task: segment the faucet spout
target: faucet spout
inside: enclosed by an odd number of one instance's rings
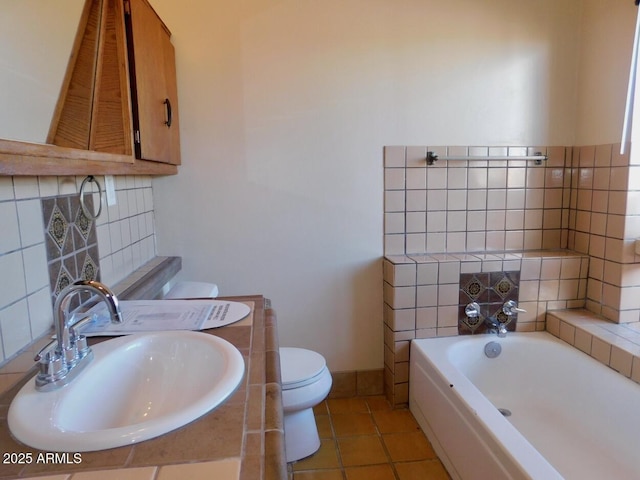
[[[122,323],[122,315],[117,298],[113,292],[102,283],[94,281],[79,280],[68,286],[59,293],[54,306],[54,322],[57,341],[57,351],[64,355],[72,346],[73,339],[71,334],[69,314],[69,304],[73,294],[84,291],[98,295],[105,303],[109,311],[112,323]]]
[[[86,337],[77,333],[81,325],[87,322],[87,318],[73,322],[73,317],[69,313],[69,304],[74,294],[81,292],[87,292],[97,295],[106,305],[110,313],[111,321],[120,324],[123,320],[117,297],[112,291],[100,282],[79,280],[68,286],[59,293],[54,306],[54,324],[56,336],[56,340],[42,349],[35,358],[39,365],[40,371],[36,378],[36,388],[41,391],[49,391],[65,385],[71,381],[94,356],[87,344]]]
[[[497,333],[498,337],[502,338],[507,336],[507,326],[496,318],[491,317],[487,319],[487,323],[488,322],[491,328],[491,333]]]

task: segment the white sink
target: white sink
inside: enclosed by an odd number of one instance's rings
[[[75,452],[99,450],[132,444],[155,437],[180,427],[198,418],[225,401],[239,385],[244,375],[244,361],[239,351],[229,342],[209,334],[187,331],[174,331],[132,335],[105,341],[92,347],[95,357],[79,375],[66,386],[51,392],[36,391],[34,380],[30,380],[18,393],[11,404],[8,415],[9,428],[14,437],[25,444],[38,449],[56,452],[70,451]]]

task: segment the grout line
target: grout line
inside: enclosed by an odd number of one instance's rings
[[[399,475],[395,467],[395,463],[393,461],[386,445],[382,434],[376,421],[368,402],[367,403],[365,399],[370,416],[375,428],[375,430],[380,440],[381,444],[387,458],[388,463],[393,473],[395,480],[400,480]]]
[[[335,449],[339,467],[343,480],[347,480],[346,475],[345,468],[342,460],[342,456],[340,450],[337,436],[334,425],[333,418],[330,407],[329,408],[329,403],[325,398],[324,402],[328,413],[328,418],[332,436],[332,441]]]

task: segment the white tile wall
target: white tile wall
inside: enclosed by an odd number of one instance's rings
[[[569,215],[563,215],[563,208],[569,208],[569,196],[565,197],[565,157],[570,149],[550,147],[549,159],[545,165],[538,166],[533,163],[519,160],[440,161],[431,166],[426,165],[426,151],[433,151],[440,155],[507,155],[516,156],[529,151],[528,147],[385,147],[385,255],[477,251],[512,251],[566,247],[567,237],[561,233],[569,224]],[[587,196],[580,197],[581,204],[587,201]],[[400,208],[403,197],[405,201],[404,209]]]
[[[619,144],[577,147],[517,148],[509,147],[386,147],[385,152],[385,199],[401,198],[391,192],[402,192],[413,212],[425,212],[425,232],[418,231],[422,224],[411,220],[412,231],[384,231],[386,259],[396,265],[416,263],[416,289],[415,328],[405,321],[406,330],[396,330],[387,320],[398,313],[386,308],[385,351],[386,387],[403,389],[404,379],[393,374],[397,363],[405,362],[410,338],[457,334],[450,302],[449,282],[445,278],[436,280],[437,269],[457,257],[462,273],[521,270],[520,304],[529,311],[519,318],[518,329],[543,329],[546,312],[583,307],[614,322],[629,324],[616,327],[640,331],[640,256],[635,254],[635,241],[640,235],[640,158],[637,153],[619,155]],[[635,341],[632,355],[618,342],[614,345],[570,325],[562,325],[551,315],[547,329],[640,383],[640,341]],[[535,151],[546,151],[549,158],[544,166],[513,160],[505,161],[443,162],[427,167],[424,158],[428,149],[439,155],[531,155]],[[566,249],[578,253],[554,259],[528,251]],[[385,201],[385,212],[401,213],[398,202]],[[422,186],[422,170],[426,172],[426,191]],[[507,257],[522,251],[525,256],[514,259]],[[405,175],[421,179],[404,183]]]
[[[44,236],[44,229],[40,201],[43,197],[78,193],[83,177],[0,177],[0,224],[4,230],[0,238],[0,339],[0,365],[15,356],[18,352],[49,331],[52,324],[52,311]],[[97,221],[98,244],[103,282],[108,285],[116,283],[155,256],[155,238],[153,197],[150,177],[116,177],[117,205],[103,208],[103,212]],[[104,186],[104,180],[99,178],[100,182]],[[94,202],[99,198],[96,192]]]
[[[567,248],[591,256],[592,265],[586,290],[588,309],[616,322],[640,322],[640,298],[632,288],[640,287],[640,256],[635,255],[634,244],[640,233],[640,178],[639,155],[619,154],[619,145],[568,147],[386,147],[385,152],[385,212],[394,213],[394,221],[385,223],[385,255],[404,254],[522,251]],[[442,161],[428,167],[425,159],[428,149],[442,155],[511,155],[530,154],[538,150],[548,153],[548,161],[542,166],[518,160]],[[557,294],[553,283],[546,283],[540,291],[547,299]],[[399,209],[403,195],[406,201],[405,210]],[[571,295],[563,288],[563,295]]]

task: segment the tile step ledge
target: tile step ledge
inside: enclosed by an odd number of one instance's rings
[[[585,309],[571,309],[548,312],[546,318],[546,330],[550,333],[587,354],[637,383],[640,383],[640,322],[621,324],[611,322]]]
[[[577,257],[584,257],[588,255],[571,250],[565,249],[556,249],[553,250],[504,251],[506,252],[486,251],[455,253],[437,253],[415,254],[393,255],[386,255],[383,257],[393,264],[404,264],[442,262],[477,262],[515,260],[520,260],[530,258],[554,258]]]

